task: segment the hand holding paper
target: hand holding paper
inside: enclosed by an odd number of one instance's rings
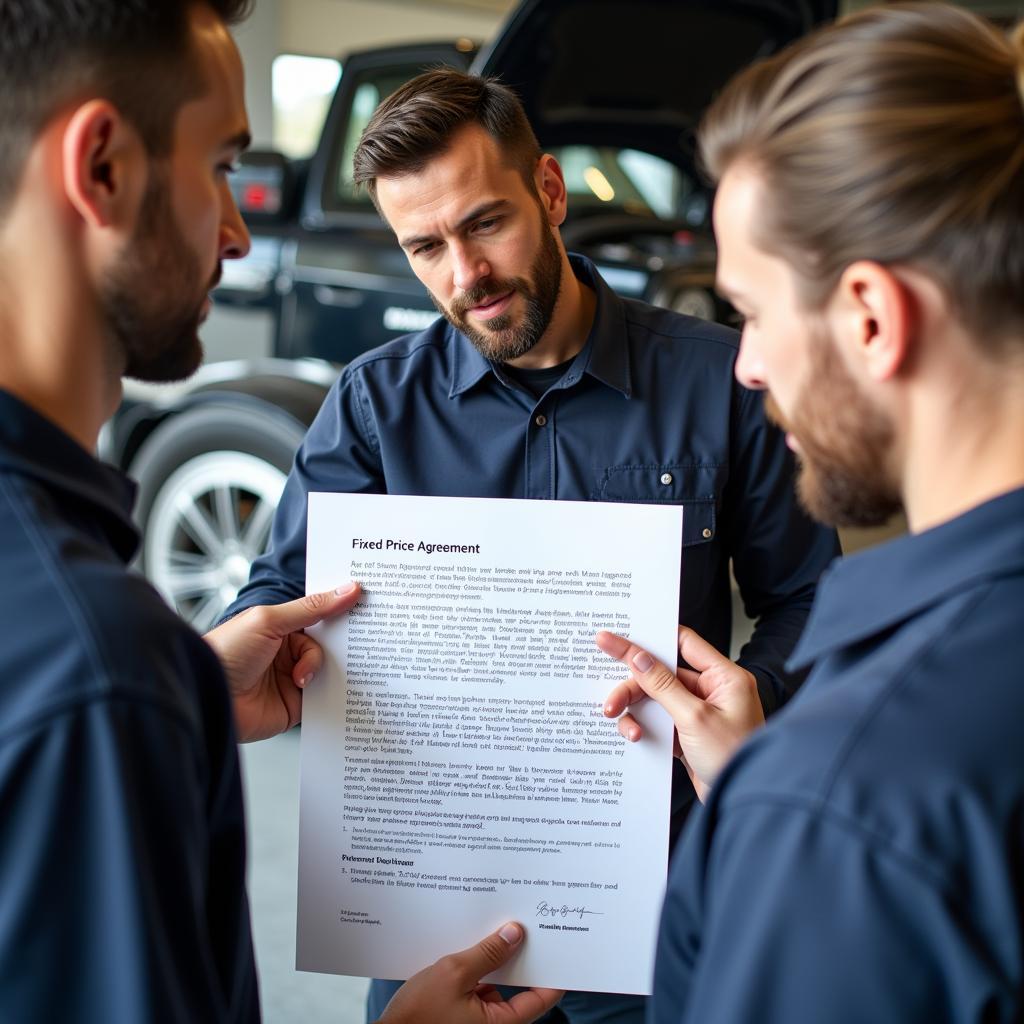
[[[290,729],[301,721],[302,689],[323,665],[323,655],[319,644],[302,631],[308,627],[349,610],[362,594],[358,585],[351,583],[332,591],[317,593],[286,603],[250,608],[206,634],[204,638],[218,656],[224,669],[233,701],[238,739],[243,742],[267,738]]]
[[[396,994],[377,1024],[424,1024],[428,1021],[443,1021],[447,1024],[527,1024],[550,1010],[564,994],[561,990],[535,988],[521,991],[506,1002],[492,985],[480,985],[480,979],[500,967],[513,956],[524,938],[522,926],[510,922],[474,946],[443,958],[412,977]]]
[[[642,737],[641,727],[626,709],[650,696],[670,714],[676,727],[676,754],[683,760],[699,798],[702,802],[723,767],[747,735],[765,723],[754,675],[723,655],[691,629],[679,626],[679,651],[684,663],[693,668],[679,668],[673,671],[627,639],[606,631],[596,634],[597,647],[628,667],[632,676],[613,690],[606,700],[604,710],[606,717],[621,716],[619,730],[627,740],[636,741]]]

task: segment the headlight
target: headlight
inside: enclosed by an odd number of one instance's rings
[[[670,308],[679,313],[710,321],[715,320],[717,310],[715,300],[711,293],[705,289],[697,287],[691,287],[680,290],[672,299]]]

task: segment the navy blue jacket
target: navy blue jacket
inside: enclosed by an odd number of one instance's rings
[[[134,489],[124,477],[99,463],[55,426],[8,394],[0,392],[0,617],[4,625],[0,684],[0,1021],[140,1024],[259,1021],[256,979],[244,882],[245,845],[239,769],[231,707],[219,663],[207,645],[172,613],[143,579],[125,568],[138,542],[129,514]]]
[[[1003,1024],[1024,1017],[1024,492],[1018,489],[944,524],[844,560],[827,574],[794,663],[816,665],[799,695],[728,765],[703,811],[694,815],[676,853],[662,920],[651,1020],[659,1024],[821,1024]]]
[[[799,509],[793,487],[794,464],[780,432],[765,421],[761,394],[740,387],[733,375],[739,336],[727,328],[619,297],[606,285],[588,259],[572,256],[574,273],[597,292],[597,307],[591,335],[562,378],[539,401],[442,319],[421,333],[402,337],[352,361],[332,388],[300,448],[276,515],[269,552],[254,563],[249,581],[225,616],[253,605],[283,602],[304,595],[307,496],[310,491],[670,503],[684,506],[683,551],[679,618],[723,652],[730,649],[732,611],[729,566],[731,560],[748,615],[758,623],[739,660],[756,675],[766,711],[780,707],[803,677],[784,669],[807,618],[821,571],[839,552],[835,533],[814,523]],[[694,797],[688,780],[677,764],[672,833],[674,838]]]

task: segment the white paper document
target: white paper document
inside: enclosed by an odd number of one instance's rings
[[[510,919],[527,927],[526,942],[511,964],[487,979],[508,984],[645,994],[650,991],[656,930],[666,876],[670,798],[672,727],[668,716],[649,701],[636,712],[646,732],[643,742],[628,744],[601,711],[603,699],[626,673],[594,645],[599,628],[627,634],[668,664],[675,664],[683,512],[678,506],[313,493],[309,498],[307,591],[328,590],[351,578],[361,581],[365,595],[352,613],[313,631],[326,650],[326,666],[305,692],[302,728],[297,967],[302,970],[404,980],[442,955],[471,945]]]

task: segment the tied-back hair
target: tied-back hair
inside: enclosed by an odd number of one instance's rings
[[[865,10],[802,40],[776,56],[749,67],[729,84],[707,113],[700,132],[701,163],[716,183],[733,164],[750,165],[764,186],[765,205],[752,229],[759,246],[786,259],[796,270],[804,304],[820,309],[846,267],[858,259],[920,267],[942,285],[959,320],[994,354],[1004,351],[1007,340],[1024,340],[1024,23],[1008,36],[971,12],[942,3],[904,3]]]

